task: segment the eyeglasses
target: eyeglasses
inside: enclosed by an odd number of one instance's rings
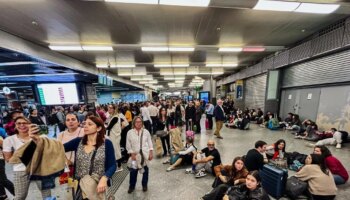
[[[215,144],[207,144],[207,146],[213,146],[214,148]]]
[[[27,125],[30,123],[26,122],[18,122],[14,124],[18,125],[16,126]]]

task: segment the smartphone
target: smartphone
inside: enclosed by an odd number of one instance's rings
[[[48,126],[46,125],[38,125],[39,129],[39,134],[42,135],[47,135],[48,133]]]

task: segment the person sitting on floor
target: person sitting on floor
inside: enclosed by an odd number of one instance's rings
[[[293,113],[288,113],[287,116],[284,121],[280,122],[280,127],[283,128],[289,127],[292,122],[293,118]]]
[[[261,178],[258,171],[251,171],[246,178],[245,183],[245,184],[236,185],[234,186],[229,186],[225,184],[223,184],[214,189],[209,193],[201,198],[203,200],[234,200],[238,199],[237,195],[240,194],[240,196],[245,196],[239,199],[250,200],[270,200],[269,196],[266,192],[261,185]]]
[[[285,150],[286,144],[285,140],[281,139],[280,139],[277,141],[272,145],[267,147],[266,149],[266,153],[268,158],[274,160],[279,158],[283,159],[284,157]]]
[[[269,119],[268,123],[267,128],[271,130],[278,130],[280,128],[279,121],[273,114],[271,114],[269,115]]]
[[[226,184],[231,186],[240,184],[245,183],[245,179],[248,175],[248,171],[244,165],[244,162],[242,157],[237,157],[233,159],[232,165],[219,165],[215,167],[214,168],[215,174],[217,178],[214,182],[213,187],[217,187],[221,184]]]
[[[203,149],[199,152],[193,156],[193,167],[189,169],[185,169],[187,173],[193,173],[194,169],[197,172],[194,177],[198,178],[206,176],[206,172],[211,173],[215,175],[214,171],[214,167],[218,165],[221,165],[221,157],[219,152],[215,147],[215,143],[213,140],[209,140],[207,144],[207,147]]]
[[[318,154],[323,156],[325,159],[325,163],[327,168],[329,168],[329,169],[333,175],[336,186],[337,185],[345,184],[348,181],[349,177],[347,170],[345,168],[339,160],[331,154],[330,150],[325,146],[323,145],[319,145],[321,146],[315,146],[314,150],[314,154]]]
[[[300,115],[294,114],[293,114],[291,123],[289,124],[290,125],[285,128],[288,130],[294,130],[298,132],[300,131],[301,123],[299,116]]]
[[[311,199],[320,200],[330,200],[334,199],[337,193],[337,188],[335,184],[334,179],[332,174],[325,164],[325,158],[321,155],[315,154],[311,154],[307,156],[305,162],[305,166],[301,168],[301,170],[297,172],[294,176],[300,180],[308,182],[308,190],[312,197]]]
[[[195,154],[197,149],[194,145],[193,142],[193,138],[191,137],[186,137],[186,144],[184,150],[178,152],[179,156],[179,157],[175,163],[169,167],[168,167],[166,171],[168,172],[173,170],[177,167],[183,164],[192,164],[193,155]]]
[[[262,169],[263,165],[268,162],[268,160],[266,154],[266,146],[267,146],[266,142],[258,140],[255,144],[255,149],[252,149],[248,151],[246,156],[245,157],[245,165],[249,172],[250,171],[258,170]]]
[[[304,119],[303,125],[307,128],[304,130],[300,130],[300,132],[296,134],[295,138],[298,139],[303,139],[311,141],[314,141],[318,139],[316,132],[318,129],[318,127],[316,123],[308,119],[306,119],[305,121]]]
[[[262,118],[263,120],[261,124],[260,123],[260,127],[266,128],[268,125],[268,123],[270,119],[270,115],[272,115],[272,113],[271,112],[267,112]]]

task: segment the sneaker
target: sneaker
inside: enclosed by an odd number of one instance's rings
[[[167,159],[163,161],[162,164],[169,164],[170,163],[170,159]]]
[[[116,173],[123,171],[123,168],[122,167],[118,167],[116,171]]]
[[[316,145],[311,143],[307,143],[306,146],[308,147],[312,147],[313,149]]]
[[[223,137],[221,136],[217,136],[218,139],[223,139]]]
[[[191,169],[193,168],[189,168],[185,170],[185,173],[188,174],[194,174],[195,172]]]
[[[200,178],[206,176],[207,174],[203,171],[199,171],[195,176],[196,178]]]
[[[173,167],[169,167],[165,170],[168,172],[169,172],[175,169]]]
[[[339,143],[336,145],[336,149],[341,149],[341,143]]]

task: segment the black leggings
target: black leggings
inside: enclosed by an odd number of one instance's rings
[[[212,190],[212,191],[201,198],[204,200],[222,200],[226,193],[229,187],[229,186],[225,184],[222,184]]]
[[[335,195],[312,195],[312,200],[331,200],[335,199]]]
[[[169,155],[171,151],[170,146],[170,137],[168,134],[167,136],[161,137],[161,139],[163,150],[164,151],[163,155],[166,155],[168,151]]]

